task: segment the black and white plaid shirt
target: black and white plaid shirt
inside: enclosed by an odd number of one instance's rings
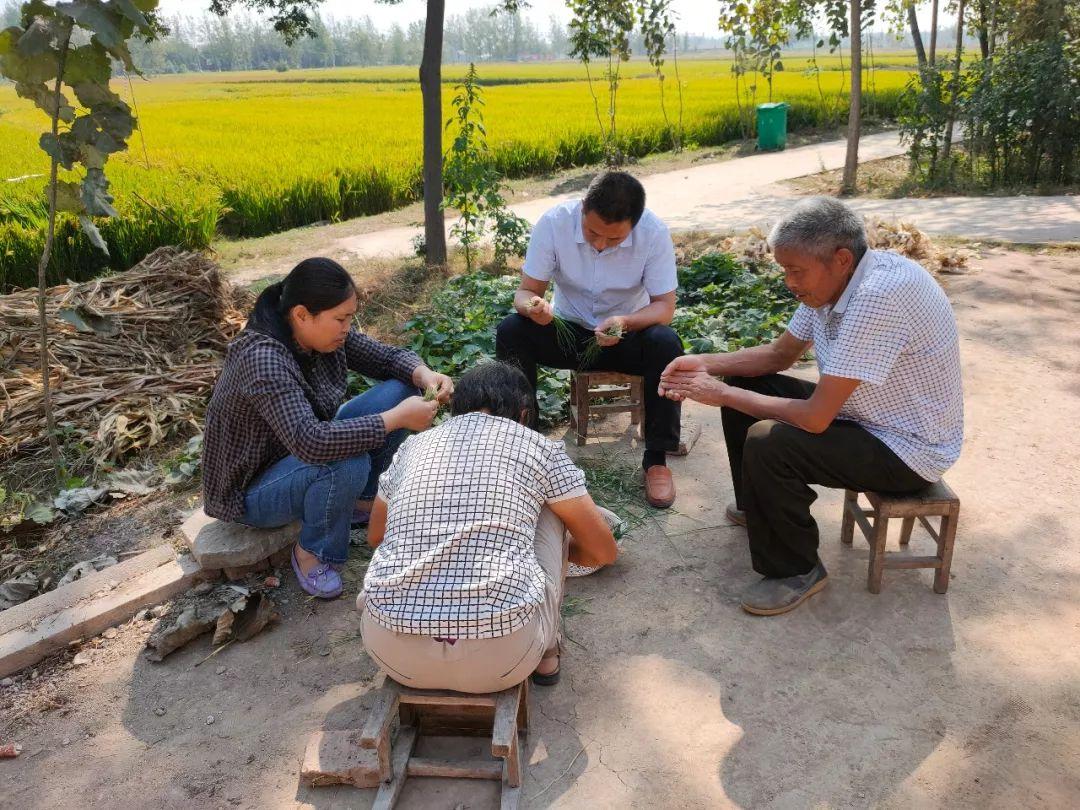
[[[927,481],[936,481],[958,459],[963,439],[963,400],[958,332],[950,303],[939,285],[920,264],[893,253],[870,250],[865,254],[836,305],[814,309],[801,304],[787,328],[798,340],[812,340],[820,374],[862,381],[841,408],[837,418],[856,422],[885,444],[910,468]]]
[[[454,417],[437,427],[407,439],[380,480],[379,493],[389,506],[385,538],[377,549],[365,577],[366,608],[380,625],[400,633],[471,639],[503,637],[524,626],[545,597],[545,575],[536,559],[533,544],[537,521],[543,504],[586,495],[584,473],[568,458],[563,445],[508,419],[477,412]]]
[[[310,465],[345,459],[373,449],[385,442],[386,428],[380,415],[333,421],[320,419],[311,403],[331,418],[345,400],[348,369],[379,379],[396,378],[411,385],[413,372],[422,362],[415,353],[384,344],[351,330],[343,347],[331,353],[313,353],[307,378],[287,346],[267,334],[246,329],[230,344],[221,374],[215,385],[206,415],[203,461],[204,509],[209,516],[235,521],[244,514],[244,494],[251,481],[269,465],[291,454]]]

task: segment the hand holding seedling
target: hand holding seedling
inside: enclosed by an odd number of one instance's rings
[[[438,400],[427,401],[423,396],[413,396],[404,400],[396,406],[383,414],[384,423],[388,432],[403,428],[416,432],[420,432],[430,427],[439,407]]]
[[[554,315],[554,311],[551,303],[539,296],[533,296],[529,301],[526,308],[526,316],[541,326],[545,326],[552,322]]]
[[[445,405],[449,403],[454,390],[453,381],[449,376],[435,372],[429,368],[421,366],[414,372],[413,379],[414,384],[425,391],[424,400],[437,400],[440,405]],[[431,398],[428,397],[428,392],[432,392]]]
[[[613,346],[619,343],[627,331],[624,316],[612,316],[607,318],[598,325],[594,331],[596,341],[599,346],[604,348]]]

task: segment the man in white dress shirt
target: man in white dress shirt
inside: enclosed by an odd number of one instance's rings
[[[888,492],[914,492],[939,479],[959,456],[963,437],[963,404],[957,327],[948,299],[936,281],[917,263],[893,253],[869,250],[862,220],[838,199],[819,197],[802,201],[774,227],[769,239],[776,261],[783,267],[786,284],[801,302],[784,334],[770,344],[724,354],[684,356],[665,369],[660,388],[666,396],[720,406],[736,501],[727,510],[728,518],[747,527],[753,568],[765,577],[746,591],[741,606],[752,614],[773,615],[789,611],[825,586],[827,574],[818,556],[818,530],[809,508],[817,496],[810,485]],[[777,373],[791,367],[812,346],[820,374],[817,385]]]
[[[658,395],[660,374],[671,361],[683,353],[682,342],[669,325],[675,312],[677,279],[674,250],[668,229],[656,215],[645,209],[645,192],[640,182],[625,172],[605,172],[594,179],[582,200],[558,205],[541,216],[533,229],[514,306],[516,311],[501,322],[497,332],[497,358],[521,366],[535,391],[538,365],[563,369],[612,371],[644,376],[644,459],[646,499],[657,508],[669,508],[675,500],[674,482],[666,463],[666,453],[678,449],[680,429],[680,403]],[[552,321],[556,315],[568,323],[574,334],[572,345],[560,340]],[[594,339],[602,348],[593,362],[586,363],[586,345]],[[543,300],[548,284],[555,283],[553,303]]]

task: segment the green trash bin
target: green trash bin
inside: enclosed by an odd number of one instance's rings
[[[761,104],[757,106],[758,150],[763,151],[783,150],[786,146],[787,122],[787,110],[789,105],[783,102]]]

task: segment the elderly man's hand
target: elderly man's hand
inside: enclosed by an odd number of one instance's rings
[[[684,397],[669,391],[667,380],[673,375],[680,374],[689,374],[707,371],[704,356],[696,355],[683,355],[671,361],[662,373],[658,391],[659,395],[680,402]]]
[[[666,372],[661,385],[661,392],[667,397],[676,401],[688,399],[709,405],[720,406],[725,405],[725,397],[729,390],[729,386],[713,377],[703,370],[688,370],[682,371]]]

